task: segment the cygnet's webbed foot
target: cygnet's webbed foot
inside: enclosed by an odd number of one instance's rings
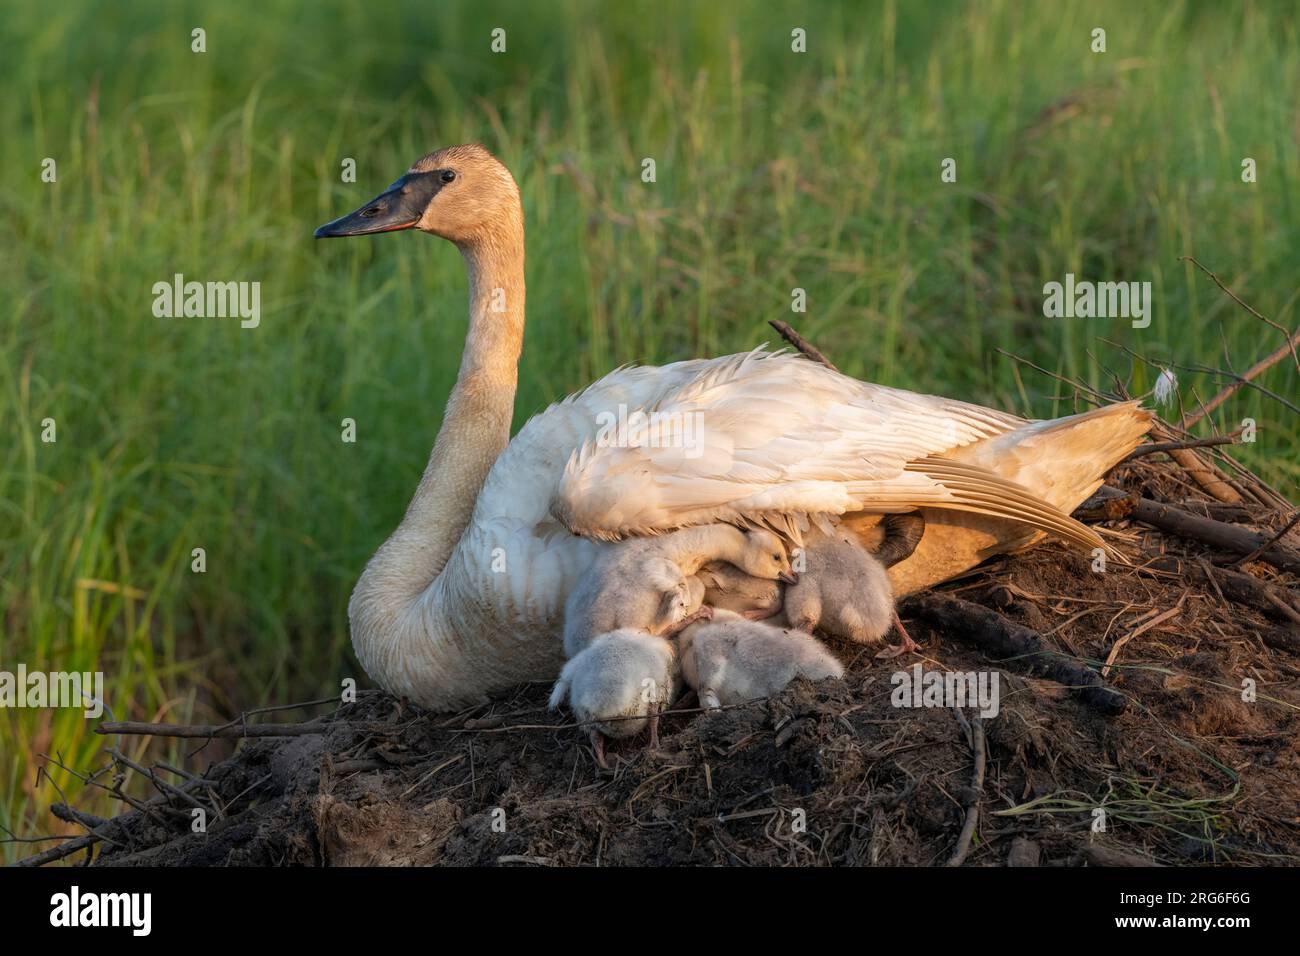
[[[713,616],[713,608],[703,604],[700,608],[684,617],[680,622],[671,626],[665,633],[665,637],[676,637],[679,633],[692,624],[700,620],[711,620]]]
[[[894,658],[918,649],[920,647],[912,639],[902,623],[895,608],[893,612],[893,623],[902,638],[902,643],[896,646],[887,647],[875,655],[875,659],[886,660]]]
[[[783,609],[783,603],[777,602],[774,607],[767,609],[752,609],[742,612],[741,616],[752,621],[760,621],[769,619],[779,614]]]

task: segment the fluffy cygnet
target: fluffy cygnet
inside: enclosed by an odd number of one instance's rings
[[[674,562],[688,575],[693,575],[710,562],[728,562],[756,578],[793,581],[789,557],[784,544],[776,534],[765,529],[740,530],[730,525],[720,523],[686,528],[653,538],[641,539],[627,544],[645,548]]]
[[[810,633],[817,628],[835,637],[863,644],[879,643],[894,625],[898,628],[904,644],[883,650],[875,656],[884,659],[908,652],[916,647],[897,617],[891,585],[884,564],[862,546],[853,534],[836,529],[831,535],[815,529],[807,536],[798,583],[787,587],[784,597],[784,616],[789,626]]]
[[[779,614],[782,608],[782,587],[779,581],[755,577],[735,566],[725,562],[711,562],[701,568],[692,581],[699,581],[703,589],[703,603],[714,608],[732,611],[752,620],[763,620]]]
[[[657,537],[630,540],[605,548],[566,601],[564,640],[565,655],[571,657],[587,647],[597,635],[629,627],[653,634],[670,636],[697,617],[709,617],[709,609],[692,610],[687,579],[708,562],[728,561],[755,578],[774,581],[781,576],[793,581],[788,555],[780,538],[765,529],[743,532],[725,523],[688,528]]]
[[[659,710],[675,696],[678,670],[677,657],[672,644],[663,638],[632,629],[623,629],[599,636],[587,647],[566,663],[550,697],[549,706],[554,711],[567,697],[570,710],[581,724],[589,724],[592,743],[599,764],[607,769],[602,734],[617,738],[634,736],[649,726],[651,747],[657,747]]]
[[[682,678],[698,692],[701,706],[711,708],[773,695],[800,676],[813,680],[843,676],[843,668],[837,659],[809,634],[789,629],[783,630],[747,619],[733,612],[717,609],[712,620],[695,622],[684,629],[678,639]]]
[[[598,561],[583,577],[566,602],[563,644],[566,656],[572,657],[585,649],[600,635],[630,628],[646,634],[669,636],[698,616],[707,616],[708,610],[700,607],[700,601],[692,602],[687,576],[672,562],[655,554],[644,554],[634,550],[629,553],[616,553]]]

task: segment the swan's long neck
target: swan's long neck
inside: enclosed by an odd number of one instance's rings
[[[404,693],[403,683],[427,648],[412,646],[420,640],[422,630],[412,613],[421,598],[429,593],[471,519],[476,500],[491,467],[509,442],[525,313],[522,215],[482,239],[461,246],[468,272],[470,304],[469,327],[458,378],[450,394],[439,431],[420,483],[399,526],[371,559],[356,586],[349,609],[354,647],[363,665],[376,680],[395,693]]]

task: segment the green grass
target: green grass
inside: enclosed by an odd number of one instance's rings
[[[1300,40],[1289,3],[664,3],[391,3],[354,0],[320,4],[26,3],[0,16],[7,82],[0,103],[0,424],[0,669],[102,670],[118,718],[208,719],[262,703],[321,696],[359,672],[348,647],[345,602],[360,566],[400,516],[433,439],[465,330],[463,265],[451,247],[413,234],[315,244],[311,229],[371,197],[428,149],[474,139],[488,144],[519,176],[528,215],[529,313],[517,422],[617,365],[737,351],[772,338],[766,319],[789,317],[852,375],[1047,416],[1072,410],[1054,382],[1016,370],[997,347],[1103,386],[1109,383],[1088,352],[1128,376],[1130,362],[1100,335],[1156,360],[1247,366],[1281,341],[1178,258],[1193,253],[1265,314],[1289,327],[1296,323],[1300,130],[1290,93],[1300,87]],[[51,784],[35,785],[36,754],[57,751],[71,767],[96,767],[100,743],[78,711],[0,710],[0,822],[23,833],[50,832]],[[1040,288],[1068,272],[1097,280],[1151,280],[1157,303],[1148,330],[1122,320],[1043,319]],[[178,272],[194,279],[262,281],[262,326],[242,331],[236,319],[155,319],[150,287]],[[1289,493],[1299,477],[1296,417],[1249,391],[1221,409],[1221,427],[1255,416],[1262,436],[1239,456]],[[1295,369],[1283,362],[1260,381],[1298,401]],[[85,807],[98,805],[61,771],[54,780]],[[807,289],[808,314],[789,315],[793,287]],[[789,52],[793,26],[808,30],[809,53]],[[1258,160],[1259,183],[1240,182],[1241,157]],[[1092,27],[1108,29],[1108,53],[1089,52]],[[507,28],[508,53],[489,53],[489,32]],[[940,183],[940,160],[958,159],[958,183]],[[357,159],[358,183],[339,182],[342,158]],[[58,160],[58,184],[39,181],[45,156]],[[657,184],[640,182],[641,158],[657,160]],[[339,441],[343,417],[358,421],[357,444]],[[190,52],[192,27],[207,29],[207,53]],[[189,571],[193,547],[207,549],[207,573]],[[57,420],[58,443],[40,441],[45,417]],[[1218,389],[1209,379],[1183,378],[1206,397]],[[1154,376],[1138,367],[1130,386],[1146,391]]]

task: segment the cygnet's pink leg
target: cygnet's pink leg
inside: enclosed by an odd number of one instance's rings
[[[612,769],[607,760],[604,748],[604,738],[598,729],[593,728],[590,732],[590,739],[596,759],[597,764],[603,769],[608,770]]]
[[[711,620],[713,616],[713,608],[703,604],[700,608],[683,618],[681,621],[667,629],[664,636],[669,638],[674,637],[687,627],[699,620]]]
[[[757,621],[766,620],[779,614],[783,609],[783,603],[778,601],[771,609],[753,609],[742,612],[742,616],[748,620]]]
[[[912,639],[902,623],[895,608],[893,612],[893,624],[903,639],[900,645],[887,647],[875,655],[875,659],[885,660],[894,658],[918,649],[918,645]]]

